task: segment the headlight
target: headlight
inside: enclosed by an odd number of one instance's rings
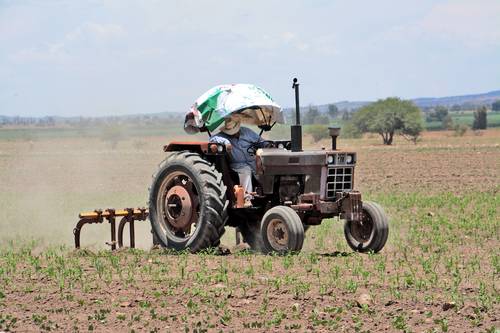
[[[329,155],[327,158],[327,162],[328,164],[332,164],[334,161],[334,157],[333,155]]]
[[[283,143],[279,143],[277,147],[277,148],[282,149],[284,149],[284,144]]]
[[[351,164],[353,160],[353,156],[351,155],[347,155],[346,158],[346,162],[347,164]]]

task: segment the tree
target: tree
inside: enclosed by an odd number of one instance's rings
[[[437,106],[431,111],[427,114],[427,121],[431,122],[432,121],[443,121],[443,120],[447,115],[448,117],[448,108],[444,106]]]
[[[313,124],[315,123],[315,119],[318,117],[319,113],[317,106],[310,104],[304,118],[304,124]]]
[[[370,104],[363,107],[353,115],[353,124],[362,133],[370,132],[379,134],[382,138],[384,144],[391,145],[395,134],[400,134],[407,139],[416,143],[423,129],[423,123],[420,109],[410,101],[405,101],[395,97],[391,97]]]
[[[336,118],[338,116],[339,112],[339,111],[336,105],[334,104],[329,104],[328,107],[328,116],[332,119]]]
[[[496,101],[492,103],[492,110],[495,111],[500,111],[500,100],[496,100]]]
[[[434,112],[437,119],[437,120],[442,121],[448,114],[448,108],[444,106],[437,106]]]
[[[486,106],[482,106],[474,111],[474,120],[472,128],[475,130],[487,129],[487,110]]]
[[[352,116],[351,115],[348,110],[344,110],[342,114],[342,120],[346,121],[350,120]]]

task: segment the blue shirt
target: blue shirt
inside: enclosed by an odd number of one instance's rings
[[[220,132],[212,136],[209,141],[212,142],[224,144],[231,144],[232,148],[231,153],[232,158],[230,167],[234,170],[243,169],[247,166],[249,166],[255,174],[256,168],[255,156],[250,155],[247,150],[251,145],[253,143],[262,141],[258,134],[246,127],[240,127],[239,136],[231,136],[224,133]]]

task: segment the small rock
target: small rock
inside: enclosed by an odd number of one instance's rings
[[[120,307],[130,307],[131,305],[131,303],[129,302],[122,302],[121,304],[120,302]]]
[[[242,307],[247,305],[251,303],[252,303],[252,301],[247,299],[244,299],[240,301],[234,306],[238,307]]]
[[[434,217],[435,215],[435,213],[433,212],[428,212],[427,216],[428,215],[430,217]]]
[[[474,320],[476,316],[475,311],[474,312],[475,308],[473,305],[468,305],[465,305],[462,309],[458,311],[458,313],[472,320]]]
[[[373,299],[369,294],[365,293],[363,293],[358,297],[357,302],[358,307],[362,307],[363,305],[368,306],[373,305]]]
[[[251,249],[249,245],[246,243],[242,242],[233,247],[232,252],[235,253],[246,251]]]
[[[258,279],[259,280],[264,283],[267,283],[269,280],[269,278],[264,276],[259,276]]]
[[[231,254],[231,250],[227,247],[223,245],[219,245],[218,250],[219,251],[217,251],[219,255],[226,256],[224,255],[229,255]]]
[[[456,306],[455,302],[445,302],[442,306],[442,310],[445,311],[449,310],[450,309],[455,308]]]

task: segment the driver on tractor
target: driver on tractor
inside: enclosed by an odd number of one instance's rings
[[[250,129],[246,127],[242,127],[239,117],[231,117],[226,119],[224,125],[218,133],[210,137],[210,142],[212,142],[226,145],[230,144],[232,148],[231,153],[231,159],[230,166],[238,175],[240,184],[243,188],[245,193],[245,200],[244,207],[252,207],[251,199],[253,199],[252,192],[253,194],[252,177],[256,172],[256,166],[255,155],[249,152],[258,144],[264,142],[260,136]]]

